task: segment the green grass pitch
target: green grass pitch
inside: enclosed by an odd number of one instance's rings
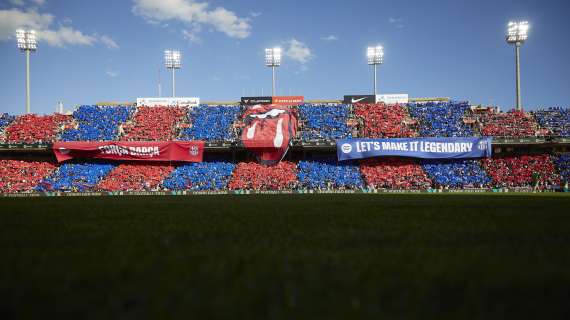
[[[115,197],[0,199],[0,318],[151,319],[183,318],[187,319],[252,319],[352,319],[362,317],[378,319],[524,319],[568,319],[570,310],[570,197],[562,195],[257,195],[253,196]]]

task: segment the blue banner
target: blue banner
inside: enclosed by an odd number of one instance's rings
[[[386,156],[397,156],[430,159],[451,159],[474,158],[491,157],[492,147],[491,149],[492,138],[484,137],[486,138],[404,138],[382,139],[344,139],[336,141],[338,161],[346,160],[359,159]]]

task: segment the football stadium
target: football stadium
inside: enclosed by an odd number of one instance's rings
[[[331,99],[282,94],[276,84],[281,66],[293,59],[286,47],[274,46],[264,50],[259,69],[271,69],[271,94],[237,96],[228,100],[176,95],[175,72],[182,73],[185,50],[165,49],[162,66],[171,78],[172,95],[164,98],[159,79],[157,95],[139,95],[124,101],[93,101],[48,113],[35,112],[30,97],[30,59],[49,37],[29,24],[18,25],[11,40],[26,57],[26,98],[21,111],[0,113],[0,262],[0,316],[4,319],[39,318],[295,318],[532,318],[563,319],[569,316],[570,250],[570,108],[558,106],[526,108],[522,102],[520,54],[532,24],[514,19],[505,29],[506,43],[515,51],[512,109],[447,97],[415,97],[407,93],[378,93],[378,75],[384,62],[384,46],[370,45],[363,58],[375,77],[371,94],[339,92]],[[0,13],[37,14],[38,7],[21,12],[15,0],[9,10],[0,6]],[[148,1],[135,1],[134,13],[138,15]],[[197,5],[201,2],[179,0],[180,5]],[[397,30],[402,20],[392,18]]]

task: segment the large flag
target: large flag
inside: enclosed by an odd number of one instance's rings
[[[288,150],[292,138],[295,137],[297,130],[297,118],[294,110],[286,106],[270,105],[255,105],[247,109],[242,118],[244,125],[241,137],[243,145],[254,153],[257,157],[260,163],[268,165],[274,164],[282,160]]]

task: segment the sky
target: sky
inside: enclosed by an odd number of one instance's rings
[[[38,51],[31,55],[31,112],[42,114],[53,113],[59,100],[68,110],[77,105],[109,101],[134,101],[138,97],[158,97],[157,83],[160,76],[163,96],[171,94],[171,74],[163,67],[163,50],[178,49],[182,54],[182,68],[176,71],[176,92],[178,96],[199,97],[204,101],[236,101],[242,96],[269,95],[271,90],[271,70],[264,66],[264,48],[280,46],[284,52],[282,66],[277,69],[277,95],[303,95],[307,99],[338,99],[347,94],[370,94],[373,90],[373,72],[366,62],[366,47],[379,44],[384,46],[384,64],[378,68],[378,93],[406,93],[413,97],[450,97],[456,100],[467,100],[474,104],[497,105],[506,111],[515,105],[515,72],[514,48],[504,41],[508,20],[528,20],[531,26],[528,40],[521,49],[522,102],[526,110],[547,106],[569,106],[570,96],[570,42],[564,34],[570,30],[570,0],[432,0],[428,1],[340,0],[317,1],[231,0],[0,0],[0,111],[18,115],[25,111],[25,55],[17,50],[14,32],[19,27],[36,29],[39,37]]]

